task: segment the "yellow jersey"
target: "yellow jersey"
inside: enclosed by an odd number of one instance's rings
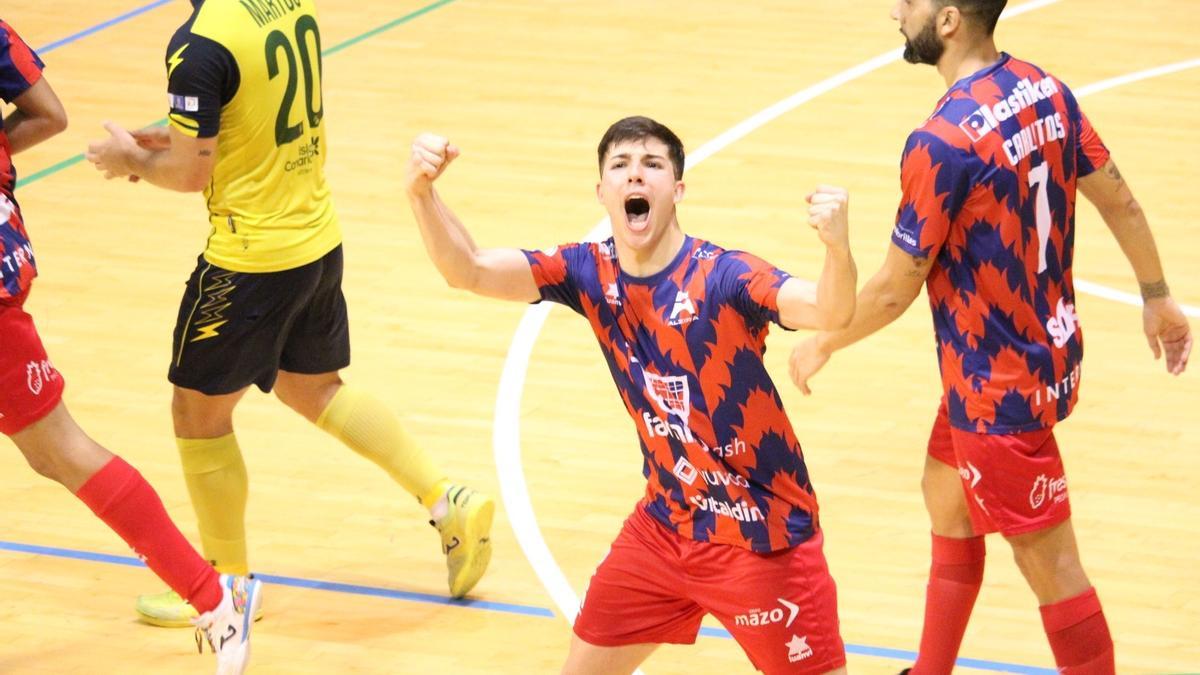
[[[295,268],[318,259],[341,243],[341,234],[323,169],[326,148],[323,116],[321,41],[314,0],[191,0],[195,10],[187,22],[176,31],[168,47],[166,61],[170,107],[168,125],[194,138],[217,138],[217,156],[212,178],[204,192],[212,228],[204,254],[207,262],[236,272],[270,272]]]

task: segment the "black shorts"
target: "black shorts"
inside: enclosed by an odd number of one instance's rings
[[[211,264],[201,256],[187,284],[175,326],[172,360],[168,375],[170,383],[210,395],[234,393],[252,384],[269,393],[279,370],[303,374],[318,374],[340,370],[351,363],[347,308],[341,289],[343,257],[340,245],[318,260],[295,269],[266,273],[243,273],[226,270]]]

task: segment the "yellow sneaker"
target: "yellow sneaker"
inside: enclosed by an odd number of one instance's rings
[[[449,591],[452,597],[460,598],[466,595],[477,583],[484,573],[490,561],[492,551],[490,532],[495,510],[494,500],[467,487],[452,485],[446,493],[449,509],[447,515],[437,522],[430,521],[440,533],[443,551],[447,558]]]
[[[152,625],[171,628],[193,627],[194,620],[199,617],[197,611],[185,600],[173,591],[169,590],[162,593],[139,595],[135,606],[139,621]],[[257,605],[254,617],[255,622],[261,620],[263,615],[261,605]]]

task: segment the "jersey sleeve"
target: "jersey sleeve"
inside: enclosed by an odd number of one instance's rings
[[[961,151],[935,135],[923,130],[917,130],[909,136],[901,163],[901,179],[902,197],[892,235],[892,243],[911,255],[923,258],[936,255],[947,238],[950,226],[966,202],[970,186],[969,171]]]
[[[196,35],[185,29],[180,29],[172,39],[167,51],[166,62],[168,77],[169,111],[168,120],[170,126],[191,137],[208,138],[216,136],[219,130],[221,108],[233,98],[239,83],[239,75],[236,63],[228,49],[211,39]]]
[[[41,79],[44,64],[38,56],[6,22],[0,21],[0,98],[6,102],[11,103],[34,84]]]
[[[723,291],[727,302],[746,318],[749,326],[760,327],[772,322],[788,330],[779,320],[778,296],[781,287],[792,276],[750,253],[731,251],[722,255],[719,261]]]
[[[587,247],[582,244],[567,244],[545,251],[523,250],[540,293],[541,300],[555,302],[569,307],[577,313],[584,314],[579,287],[579,267],[587,253]]]
[[[1077,177],[1084,177],[1105,166],[1111,157],[1109,151],[1085,114],[1077,106],[1076,110],[1078,115],[1077,123],[1079,130],[1079,142],[1077,150]]]

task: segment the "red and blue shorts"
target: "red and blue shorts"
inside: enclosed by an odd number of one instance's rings
[[[0,302],[0,433],[12,435],[45,417],[60,402],[65,383],[61,375],[50,362],[30,315],[16,302]]]
[[[928,454],[938,461],[956,468],[960,475],[972,524],[977,535],[998,532],[1008,537],[1040,530],[1059,524],[1071,516],[1065,472],[1058,446],[1051,428],[1012,434],[983,434],[950,427],[946,402],[943,398],[928,444]]]
[[[649,643],[694,644],[704,615],[712,613],[729,631],[758,669],[767,673],[824,673],[846,665],[845,649],[839,631],[835,586],[822,551],[823,538],[820,532],[806,542],[786,550],[764,554],[733,546],[688,540],[660,525],[639,506],[631,515],[590,582],[574,631],[581,639],[593,645],[610,647]]]

